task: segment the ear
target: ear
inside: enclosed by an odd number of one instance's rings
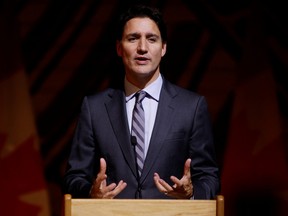
[[[162,46],[162,50],[161,57],[163,57],[166,53],[167,43],[163,43]]]
[[[122,48],[121,41],[117,40],[116,43],[116,47],[117,55],[120,57],[122,57]]]

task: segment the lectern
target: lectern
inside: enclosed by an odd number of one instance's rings
[[[75,199],[69,194],[64,194],[64,216],[224,216],[224,196],[218,195],[215,200],[183,200],[149,199]]]

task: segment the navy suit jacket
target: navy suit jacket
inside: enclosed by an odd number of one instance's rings
[[[84,98],[69,157],[67,169],[64,178],[64,193],[70,193],[74,197],[89,197],[89,192],[93,182],[99,170],[99,163],[100,157],[106,158],[107,166],[107,184],[116,183],[123,179],[128,186],[115,198],[127,198],[170,199],[158,191],[154,183],[153,175],[156,171],[161,178],[172,185],[170,178],[171,174],[181,179],[183,175],[184,162],[190,157],[192,161],[191,166],[192,181],[194,188],[194,199],[212,199],[219,191],[219,180],[210,121],[206,102],[204,97],[174,85],[164,79],[161,91],[155,123],[141,177],[138,181],[133,147],[127,119],[125,97],[124,91],[119,89],[110,89]]]

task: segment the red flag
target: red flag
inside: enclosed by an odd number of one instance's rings
[[[33,215],[44,216],[50,215],[48,195],[44,178],[43,168],[33,113],[25,72],[21,64],[17,39],[14,29],[15,26],[13,20],[8,17],[1,17],[0,27],[1,31],[0,42],[1,47],[0,54],[0,171],[1,175],[0,180],[0,216],[22,215],[33,216]]]

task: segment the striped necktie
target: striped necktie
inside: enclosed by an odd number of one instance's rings
[[[139,176],[141,176],[145,158],[144,152],[145,148],[145,119],[144,110],[142,105],[142,101],[145,97],[146,96],[146,92],[144,91],[140,91],[135,94],[136,101],[135,99],[135,104],[133,112],[132,121],[132,126],[131,133],[132,137],[136,137],[136,144],[135,148],[137,165],[138,169]]]

